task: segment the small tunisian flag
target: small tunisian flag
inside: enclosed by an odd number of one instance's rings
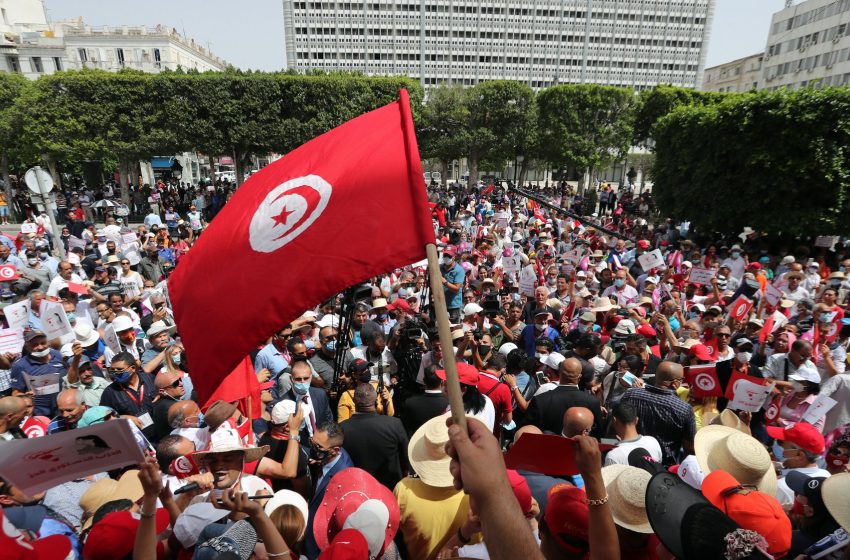
[[[351,120],[301,146],[255,174],[241,186],[188,253],[182,259],[169,281],[169,290],[180,335],[197,378],[192,377],[200,402],[205,402],[242,359],[272,334],[313,306],[353,284],[425,258],[425,245],[435,241],[407,92],[402,89],[400,100]]]
[[[724,394],[718,378],[715,365],[696,365],[685,368],[685,378],[689,385],[692,396],[698,399],[708,397],[723,397]]]

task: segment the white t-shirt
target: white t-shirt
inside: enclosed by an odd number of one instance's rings
[[[740,257],[736,259],[728,258],[723,261],[722,266],[728,266],[730,269],[730,275],[734,278],[740,282],[745,272],[747,264],[745,259]]]
[[[622,441],[613,449],[608,452],[604,462],[604,466],[615,464],[629,465],[628,456],[635,448],[642,448],[648,451],[650,456],[656,461],[660,463],[662,460],[662,452],[659,443],[654,437],[646,435],[642,435],[634,440]]]

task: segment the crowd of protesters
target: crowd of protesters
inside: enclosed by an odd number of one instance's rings
[[[98,229],[76,194],[68,198],[62,240],[69,257],[58,261],[46,230],[0,238],[0,265],[15,265],[16,275],[2,282],[2,323],[23,338],[22,350],[0,356],[0,442],[37,438],[122,421],[143,437],[149,459],[140,465],[71,480],[31,496],[0,476],[3,557],[52,559],[247,558],[443,559],[448,558],[646,559],[850,558],[850,371],[846,371],[850,318],[844,319],[850,292],[850,252],[838,237],[785,242],[748,230],[732,238],[690,231],[687,223],[655,219],[650,195],[603,185],[582,196],[564,185],[534,191],[561,212],[500,186],[431,186],[429,198],[440,250],[441,278],[455,346],[445,349],[438,340],[426,269],[413,265],[367,281],[351,298],[334,297],[281,328],[250,354],[256,381],[254,399],[199,401],[192,384],[193,371],[181,344],[168,298],[168,277],[216,214],[205,210],[225,204],[229,187],[211,195],[160,183],[142,204],[146,223],[132,230],[110,216]],[[447,352],[455,356],[469,429],[452,425],[445,388]],[[756,410],[742,409],[733,398],[740,378],[768,387]],[[73,332],[56,340],[47,337],[47,308],[55,302],[63,308]],[[707,365],[719,395],[691,375]],[[10,310],[27,301],[25,321],[12,323]],[[663,260],[646,269],[640,264],[658,249]],[[230,305],[224,292],[212,305]]]

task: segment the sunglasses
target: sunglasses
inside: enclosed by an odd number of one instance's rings
[[[169,385],[168,384],[168,388],[177,388],[178,386],[182,386],[183,382],[182,379],[177,379]]]

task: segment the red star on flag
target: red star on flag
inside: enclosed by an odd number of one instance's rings
[[[278,225],[283,225],[287,222],[288,218],[293,212],[288,210],[285,204],[282,208],[281,213],[277,216],[272,218],[275,223],[275,227]]]

